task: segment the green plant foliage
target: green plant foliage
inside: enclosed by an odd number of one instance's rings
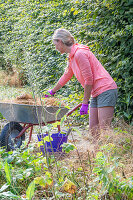
[[[119,159],[121,158],[117,157],[112,157],[111,153],[111,149],[114,149],[114,145],[113,144],[109,144],[101,148],[104,149],[104,152],[98,152],[96,156],[95,165],[95,166],[93,169],[93,174],[94,172],[97,176],[94,180],[94,182],[98,183],[101,189],[101,196],[104,196],[102,197],[106,198],[113,197],[111,198],[116,199],[120,200],[123,198],[128,199],[132,199],[133,195],[133,179],[131,178],[130,178],[126,180],[122,180],[122,179],[118,174],[117,176],[116,172],[119,166],[120,168]],[[107,153],[108,151],[108,155]]]
[[[11,184],[11,177],[9,164],[6,162],[5,165],[5,169],[6,177],[8,184]]]
[[[92,44],[94,49],[97,53],[99,58],[103,64],[110,73],[116,82],[118,86],[119,90],[118,95],[117,112],[119,117],[123,115],[125,119],[131,122],[133,117],[133,109],[132,111],[133,103],[133,86],[132,84],[133,80],[133,76],[130,74],[133,74],[132,61],[133,60],[132,53],[132,49],[133,43],[132,36],[133,32],[132,17],[133,12],[131,6],[133,3],[129,0],[124,0],[110,1],[108,0],[104,1],[100,0],[98,1],[92,1],[91,7],[91,11],[87,19],[91,19],[86,28],[90,34],[86,35],[88,42]]]
[[[65,143],[62,146],[66,154],[62,153],[62,159],[55,157],[59,154],[45,154],[45,157],[37,148],[37,144],[31,143],[27,149],[24,148],[26,144],[23,144],[21,149],[17,149],[13,151],[7,151],[4,149],[0,148],[0,198],[11,199],[18,199],[22,200],[27,199],[63,199],[71,199],[76,198],[80,200],[85,199],[111,199],[113,200],[120,199],[132,200],[133,196],[133,179],[130,167],[132,163],[131,158],[132,153],[131,148],[132,139],[129,133],[125,132],[118,128],[116,133],[114,132],[112,141],[105,142],[107,135],[103,140],[103,145],[99,146],[99,151],[94,158],[89,152],[82,152],[79,145],[77,146],[75,139],[71,139],[71,142]],[[114,134],[118,134],[118,141],[117,141]],[[130,149],[126,148],[130,145]],[[123,177],[124,170],[126,172]],[[71,134],[74,134],[73,129]],[[90,145],[89,140],[88,141],[88,145]],[[82,136],[83,132],[79,135]],[[129,168],[127,169],[127,164]],[[102,141],[99,142],[102,144]]]
[[[0,112],[0,119],[3,119],[3,116]]]
[[[66,153],[68,153],[76,148],[75,147],[72,143],[63,143],[61,146],[63,147],[63,151]]]
[[[2,43],[1,44],[1,48],[4,55],[5,62],[10,61],[12,65],[18,68],[22,74],[26,72],[29,83],[34,91],[38,92],[43,91],[48,88],[51,88],[63,73],[66,66],[67,60],[66,55],[61,55],[56,51],[54,46],[52,43],[52,36],[55,29],[63,27],[71,31],[77,41],[77,42],[87,44],[90,48],[100,60],[101,62],[110,73],[116,82],[119,88],[117,108],[116,109],[117,115],[123,117],[130,122],[132,121],[133,113],[132,109],[133,103],[132,98],[133,88],[132,84],[133,80],[132,75],[132,47],[133,43],[132,36],[133,31],[132,18],[132,0],[83,0],[71,1],[67,0],[61,1],[47,1],[39,0],[41,1],[23,0],[18,1],[8,0],[2,0],[0,6],[2,13],[0,21],[1,30],[0,34]],[[82,93],[83,89],[74,77],[65,87],[70,89],[59,91],[65,96],[72,94],[76,91],[78,93]]]
[[[28,200],[31,200],[34,194],[35,186],[35,182],[33,180],[28,187],[26,192],[26,196]]]

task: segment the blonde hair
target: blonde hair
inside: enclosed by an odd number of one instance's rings
[[[75,43],[74,38],[68,30],[64,29],[60,29],[62,28],[58,29],[54,32],[53,39],[53,40],[57,40],[58,42],[59,38],[66,46],[71,46]]]

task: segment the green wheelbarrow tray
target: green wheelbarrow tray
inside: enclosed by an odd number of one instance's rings
[[[36,124],[47,123],[55,121],[59,121],[68,111],[68,108],[55,106],[47,106],[30,105],[24,104],[6,103],[0,102],[0,110],[1,114],[5,117],[5,119],[9,121],[13,121],[21,123],[25,123]]]

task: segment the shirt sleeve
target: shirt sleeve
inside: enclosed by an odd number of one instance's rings
[[[80,50],[78,50],[75,55],[75,57],[76,61],[81,73],[84,80],[85,84],[89,85],[93,85],[93,75],[90,64],[88,55]]]
[[[70,64],[66,69],[64,73],[61,77],[58,82],[62,87],[71,79],[74,73],[73,72],[71,66],[70,68]]]

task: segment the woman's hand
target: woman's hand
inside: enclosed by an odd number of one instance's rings
[[[62,87],[58,82],[52,90],[48,90],[47,93],[49,93],[44,95],[45,97],[46,98],[51,96],[55,96],[54,95],[61,87],[62,89]]]
[[[46,94],[44,95],[46,99],[47,97],[54,96],[55,92],[52,91],[52,90],[48,90],[48,92],[49,94]],[[50,94],[50,95],[49,95]]]
[[[82,105],[80,111],[80,115],[83,115],[88,114],[89,99],[91,94],[92,86],[93,85],[85,85],[84,88],[84,96]]]
[[[80,109],[80,115],[83,115],[88,114],[88,108],[89,104],[82,104],[81,108]]]

